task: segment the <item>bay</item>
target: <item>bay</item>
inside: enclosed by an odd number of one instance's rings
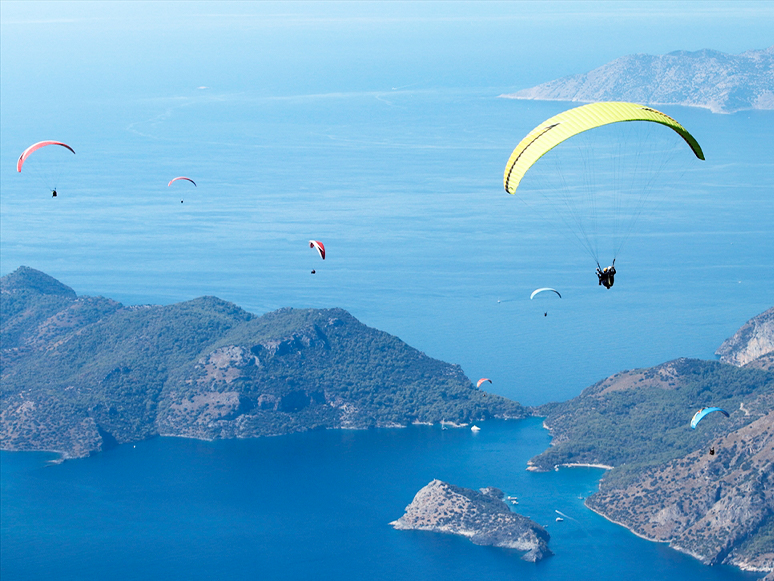
[[[2,479],[0,514],[0,573],[4,579],[221,579],[440,579],[458,578],[567,580],[572,579],[623,579],[662,580],[690,578],[737,580],[758,578],[729,567],[708,567],[663,545],[645,541],[583,507],[583,499],[596,490],[600,469],[576,468],[547,473],[526,472],[526,461],[549,445],[549,437],[537,418],[517,422],[485,421],[480,432],[424,426],[362,431],[331,430],[271,438],[208,442],[162,437],[57,465],[46,465],[52,455],[0,452]],[[416,492],[434,478],[473,488],[495,486],[520,499],[517,511],[548,527],[554,556],[536,564],[522,562],[517,551],[477,546],[460,537],[425,532],[393,530],[387,523],[399,517]],[[556,509],[570,517],[557,524]]]

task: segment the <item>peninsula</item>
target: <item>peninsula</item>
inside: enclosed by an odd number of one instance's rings
[[[205,439],[254,437],[330,428],[400,427],[419,422],[461,425],[490,418],[523,418],[529,413],[516,402],[477,389],[458,366],[433,359],[389,334],[363,325],[343,309],[282,309],[259,317],[213,296],[166,306],[125,306],[108,298],[79,296],[70,288],[38,270],[22,267],[0,279],[2,357],[0,419],[0,447],[4,450],[58,451],[65,458],[81,457],[114,445],[164,435]]]
[[[715,113],[730,113],[750,109],[769,110],[774,109],[774,46],[761,50],[752,50],[736,55],[713,50],[678,51],[663,55],[634,54],[622,57],[586,73],[569,76],[547,82],[538,86],[499,96],[504,98],[517,99],[579,102],[614,101],[625,101],[653,105],[680,105],[706,108]]]

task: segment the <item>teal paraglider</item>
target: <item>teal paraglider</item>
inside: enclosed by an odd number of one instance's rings
[[[701,408],[693,417],[690,424],[692,429],[696,429],[697,426],[700,421],[709,414],[713,412],[720,412],[727,417],[730,417],[728,412],[721,408],[715,407],[710,407],[706,408]]]

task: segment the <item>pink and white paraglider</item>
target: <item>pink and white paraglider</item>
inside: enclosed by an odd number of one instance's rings
[[[25,162],[30,155],[41,148],[51,145],[55,145],[63,147],[75,154],[75,151],[68,145],[61,142],[50,140],[46,140],[35,143],[24,150],[17,161],[17,172],[21,172]],[[47,184],[51,189],[52,197],[57,197],[56,184],[50,183],[55,181],[54,175],[49,173],[46,177]]]
[[[22,152],[17,162],[17,172],[22,172],[22,167],[27,158],[34,152],[43,147],[51,145],[56,145],[64,147],[75,154],[75,151],[68,145],[64,143],[56,141],[52,141],[41,141],[30,146]]]
[[[197,187],[195,182],[190,178],[184,176],[181,176],[174,178],[168,183],[168,187],[172,185],[175,181],[182,180],[187,181],[191,183],[196,187]],[[183,200],[181,200],[181,203],[183,203]]]

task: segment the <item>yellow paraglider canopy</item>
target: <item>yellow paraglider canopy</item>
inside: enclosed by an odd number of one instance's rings
[[[685,140],[699,159],[704,160],[704,155],[696,139],[677,121],[665,114],[649,107],[633,103],[621,102],[603,102],[589,104],[563,112],[543,122],[530,132],[515,148],[506,165],[504,176],[504,186],[507,193],[514,194],[520,182],[530,167],[545,154],[562,142],[573,136],[588,130],[612,123],[628,121],[644,121],[662,124],[674,130]]]

